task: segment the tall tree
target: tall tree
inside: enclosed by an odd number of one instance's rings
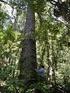
[[[22,49],[19,62],[20,64],[20,78],[26,80],[24,81],[29,80],[30,80],[30,79],[35,77],[35,75],[34,71],[35,73],[34,69],[35,69],[37,65],[36,58],[36,41],[34,36],[35,30],[35,14],[31,7],[28,5],[27,9],[27,13],[25,27],[23,32],[25,36],[24,40],[20,43],[22,43]]]

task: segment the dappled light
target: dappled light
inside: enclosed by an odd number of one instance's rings
[[[0,93],[70,93],[70,1],[68,0],[0,0]]]

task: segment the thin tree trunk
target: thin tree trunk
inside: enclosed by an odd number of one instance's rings
[[[47,32],[46,40],[48,41],[46,41],[47,47],[46,45],[47,49],[47,60],[48,64],[47,75],[47,82],[50,83],[50,72],[51,62],[49,58],[50,56],[50,49],[49,38],[48,33],[50,32]]]
[[[22,46],[22,51],[21,52],[19,64],[20,70],[20,78],[25,80],[26,81],[32,79],[30,78],[35,78],[35,73],[34,69],[37,67],[36,58],[36,42],[34,34],[35,32],[35,14],[31,8],[31,7],[28,6],[27,11],[26,22],[24,30],[23,34],[24,32],[25,36],[25,39],[21,42]]]
[[[52,80],[55,86],[56,86],[56,77],[55,73],[57,65],[57,62],[55,58],[57,58],[55,56],[54,47],[54,43],[52,39],[52,73],[53,71],[52,76]]]

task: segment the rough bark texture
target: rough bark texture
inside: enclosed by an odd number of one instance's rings
[[[26,81],[32,79],[30,78],[35,78],[35,73],[34,69],[35,69],[37,65],[36,60],[36,43],[34,35],[35,31],[35,15],[32,9],[28,6],[27,11],[26,22],[24,31],[25,37],[25,38],[22,42],[22,49],[19,63],[20,63],[19,67],[20,65],[20,78],[25,80]]]

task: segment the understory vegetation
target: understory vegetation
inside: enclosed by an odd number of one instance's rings
[[[70,1],[68,0],[22,0],[0,0],[0,93],[70,93]],[[40,65],[44,65],[45,69],[45,79],[41,77],[40,78],[36,72],[36,69],[39,68]]]

